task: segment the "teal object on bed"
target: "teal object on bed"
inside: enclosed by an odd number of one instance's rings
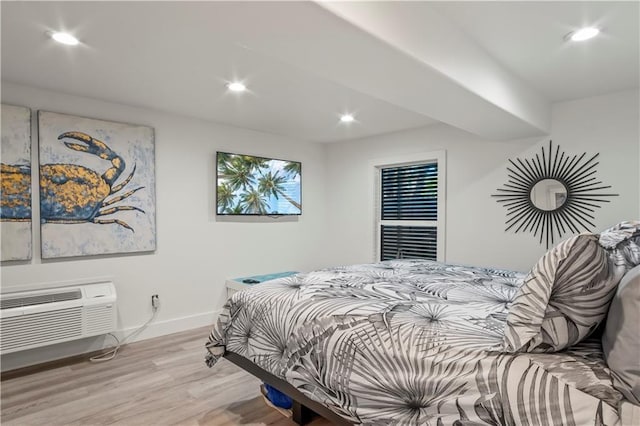
[[[280,278],[283,278],[294,275],[300,273],[297,271],[286,271],[288,272],[283,272],[267,274],[250,276],[237,278],[233,278],[233,281],[239,282],[243,282],[243,280],[248,279],[252,279],[260,282],[260,283]]]

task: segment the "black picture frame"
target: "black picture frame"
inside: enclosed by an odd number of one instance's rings
[[[216,216],[247,217],[279,217],[284,216],[293,217],[302,215],[303,190],[302,175],[302,162],[293,160],[285,160],[277,158],[267,157],[257,155],[243,154],[221,151],[216,151],[215,166],[215,202],[214,204]],[[220,155],[248,157],[270,161],[279,161],[298,165],[298,172],[300,181],[299,184],[300,191],[299,212],[295,213],[265,212],[261,213],[243,212],[220,212],[219,183],[219,173]]]

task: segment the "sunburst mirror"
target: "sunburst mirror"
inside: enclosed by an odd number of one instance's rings
[[[532,158],[508,160],[512,167],[507,167],[509,181],[496,190],[500,193],[491,195],[507,209],[506,231],[514,229],[516,234],[521,231],[533,233],[535,237],[539,237],[540,245],[545,241],[547,248],[568,232],[578,233],[582,230],[589,230],[595,227],[593,214],[601,203],[609,202],[608,198],[619,194],[601,192],[612,187],[597,180],[596,171],[598,153],[588,158],[586,152],[580,155],[568,155],[557,146],[554,152],[551,140],[546,153],[543,145],[541,155],[537,154]]]

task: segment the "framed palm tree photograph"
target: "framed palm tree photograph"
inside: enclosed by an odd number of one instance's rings
[[[302,211],[301,198],[301,162],[290,161],[222,152],[217,152],[216,159],[217,168],[216,179],[216,214],[221,215],[271,215],[275,216],[286,215],[301,215]]]

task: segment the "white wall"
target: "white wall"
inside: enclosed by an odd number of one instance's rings
[[[97,277],[111,277],[116,285],[118,296],[119,327],[128,330],[143,324],[151,314],[150,295],[158,292],[162,305],[154,324],[143,336],[159,335],[212,323],[215,311],[221,308],[225,295],[224,278],[286,270],[308,270],[327,265],[323,258],[326,228],[325,189],[325,146],[254,131],[225,126],[155,111],[51,92],[2,82],[2,102],[38,109],[151,126],[156,130],[157,252],[133,255],[82,258],[54,261],[42,261],[39,256],[39,239],[34,240],[34,260],[26,264],[2,264],[2,292],[14,290],[26,285],[82,280]],[[216,150],[252,154],[301,161],[303,165],[303,215],[294,220],[272,219],[251,222],[217,221],[214,212],[215,183],[214,164]],[[46,350],[7,355],[2,358],[2,370],[101,347],[102,339],[90,339],[85,341],[51,347]],[[37,217],[34,222],[35,238],[39,234]]]
[[[543,144],[548,145],[549,137],[534,139],[500,142],[485,140],[446,125],[433,126],[328,146],[329,224],[333,239],[331,263],[344,264],[373,261],[373,241],[374,193],[371,160],[446,149],[447,167],[446,261],[450,262],[527,270],[547,250],[529,233],[505,232],[505,210],[490,195],[506,182],[508,158],[529,158],[539,152]],[[551,139],[569,154],[600,153],[597,176],[606,184],[612,185],[612,191],[619,194],[595,213],[595,230],[604,228],[622,220],[640,217],[639,204],[640,181],[638,156],[639,122],[638,91],[626,91],[598,97],[556,104],[553,108]]]

